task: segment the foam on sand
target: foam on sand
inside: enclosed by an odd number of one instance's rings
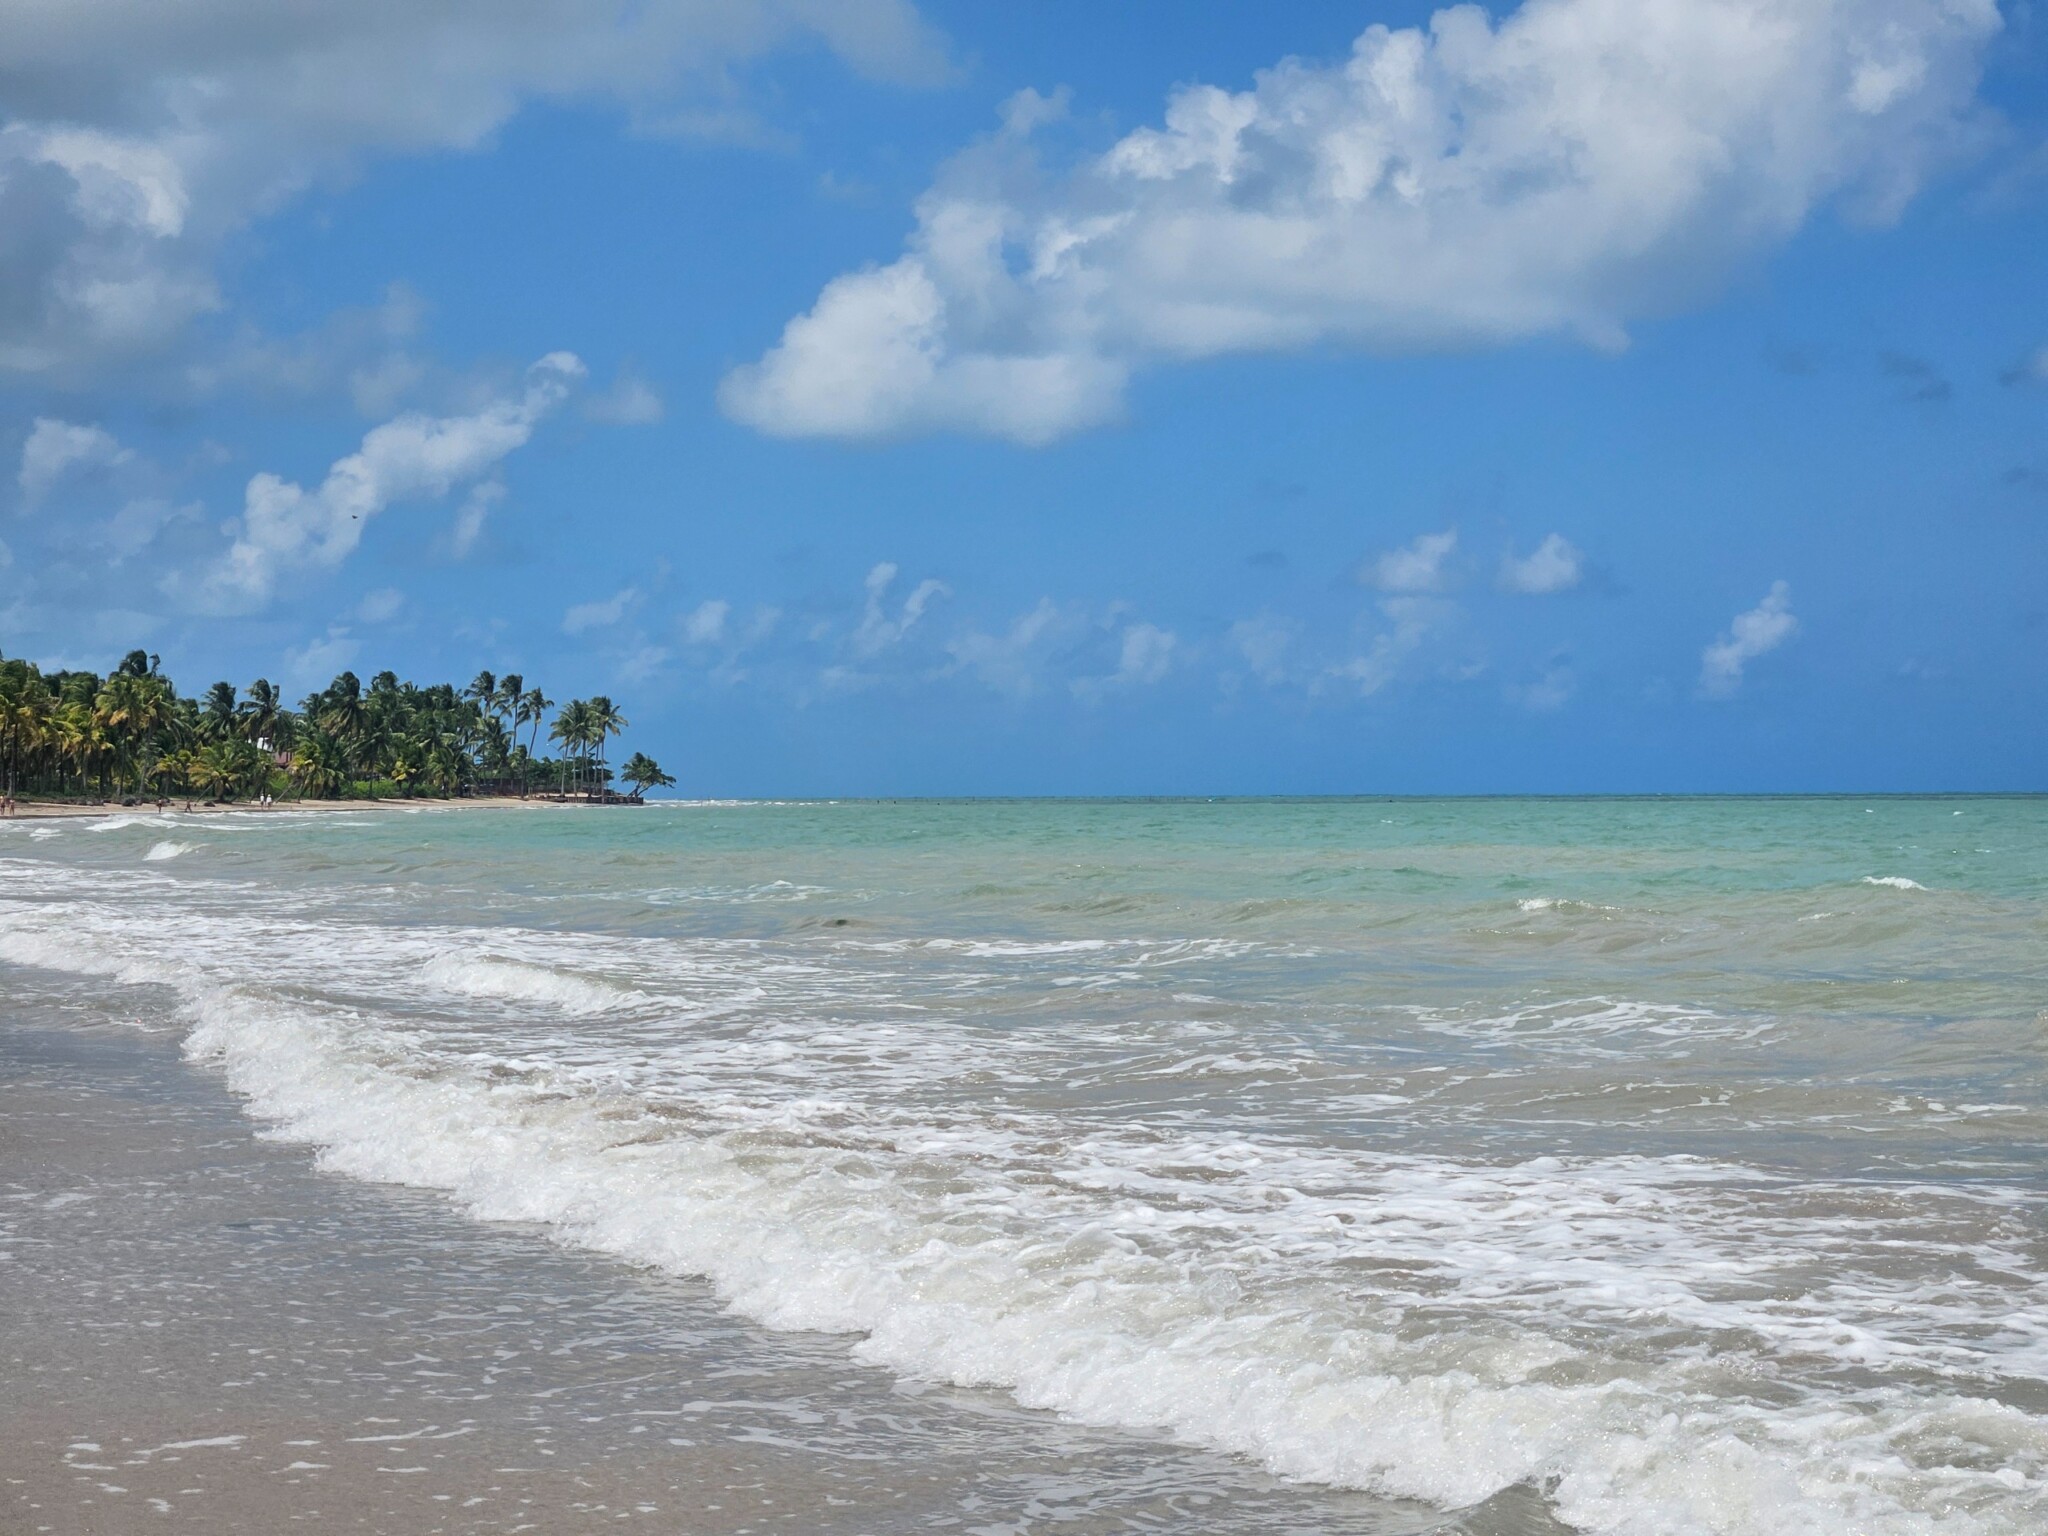
[[[239,980],[235,930],[194,918],[176,951],[117,930],[119,909],[77,902],[0,909],[0,959],[176,987],[190,1024],[187,1053],[217,1065],[254,1113],[339,1173],[443,1191],[475,1218],[544,1223],[561,1241],[708,1280],[735,1310],[771,1327],[860,1334],[859,1357],[902,1374],[1007,1389],[1023,1404],[1239,1453],[1282,1475],[1465,1506],[1519,1483],[1545,1487],[1560,1516],[1590,1533],[1726,1536],[2016,1536],[2041,1529],[2048,1440],[2038,1419],[1983,1395],[1994,1377],[2048,1377],[2047,1281],[2029,1247],[2042,1202],[2020,1190],[1820,1187],[1690,1157],[1543,1158],[1503,1163],[1337,1149],[1224,1131],[1071,1124],[1053,1114],[956,1109],[861,1092],[858,1082],[763,1078],[777,1042],[742,1035],[705,1047],[693,1082],[647,1085],[593,1061],[489,1057],[400,1014],[370,1012]],[[431,989],[594,1014],[621,989],[539,963],[452,949],[445,941],[412,975]],[[1507,1028],[1698,1028],[1697,1017],[1591,998]],[[387,963],[378,931],[338,924],[301,933],[294,964],[353,953]]]

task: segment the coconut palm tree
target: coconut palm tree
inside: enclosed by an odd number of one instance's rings
[[[302,794],[320,798],[332,798],[339,795],[349,778],[349,765],[346,752],[339,740],[326,730],[316,727],[302,731],[293,753],[290,774]]]
[[[218,740],[208,744],[191,757],[189,770],[200,790],[213,800],[227,798],[242,780],[244,765],[234,750],[236,746],[246,744],[225,740]]]
[[[154,763],[154,738],[176,720],[172,699],[166,683],[152,671],[136,672],[125,662],[124,669],[109,677],[96,698],[96,710],[106,726],[118,760],[129,770],[138,793],[141,789],[142,767],[146,755]],[[144,653],[136,652],[129,657],[129,664]]]
[[[511,716],[514,729],[523,725],[530,727],[526,733],[526,762],[532,762],[532,749],[541,735],[541,722],[555,706],[555,701],[537,688],[529,688],[519,696]],[[520,763],[520,779],[517,786],[521,798],[526,794],[526,766]]]
[[[0,753],[5,759],[5,791],[11,798],[34,756],[43,749],[48,733],[48,717],[54,705],[49,689],[37,670],[23,661],[0,663]]]
[[[656,762],[642,753],[636,751],[622,766],[620,773],[621,780],[633,786],[636,792],[644,794],[650,788],[672,787],[677,781],[662,771]]]
[[[269,741],[274,748],[281,745],[285,712],[279,690],[266,679],[258,678],[250,686],[242,708],[243,734],[253,741]]]
[[[608,696],[598,695],[588,701],[589,711],[587,720],[588,744],[594,751],[596,759],[594,774],[597,788],[602,791],[607,788],[610,776],[606,765],[606,746],[609,738],[622,732],[630,724]]]
[[[234,685],[226,681],[215,682],[207,692],[201,704],[201,717],[203,728],[209,739],[217,741],[239,734],[240,718],[240,705]]]
[[[568,789],[567,775],[570,755],[576,755],[578,786],[582,786],[584,759],[583,755],[591,740],[591,709],[589,701],[573,700],[562,708],[550,730],[550,739],[560,744],[564,750],[562,792],[566,796]]]
[[[353,672],[343,671],[322,693],[307,701],[307,713],[314,716],[323,729],[352,751],[362,739],[368,722],[368,718],[359,680]]]

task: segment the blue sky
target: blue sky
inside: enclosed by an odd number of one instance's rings
[[[1547,0],[1487,12],[1384,5],[742,3],[365,5],[310,18],[239,0],[136,10],[124,0],[29,6],[0,52],[0,485],[0,653],[99,668],[142,644],[188,687],[271,676],[297,698],[344,666],[435,678],[520,670],[558,699],[604,690],[627,706],[630,737],[701,795],[2043,789],[2048,751],[2048,36],[2028,5],[1971,0]]]

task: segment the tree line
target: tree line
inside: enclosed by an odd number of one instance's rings
[[[414,685],[385,670],[364,683],[347,671],[290,709],[275,684],[259,677],[244,693],[223,680],[196,697],[181,695],[153,655],[137,649],[106,677],[84,670],[44,671],[26,660],[0,658],[0,769],[8,796],[252,799],[262,796],[321,799],[549,793],[611,799],[615,779],[639,793],[676,782],[638,751],[613,770],[609,745],[629,725],[619,707],[602,694],[560,707],[517,674],[479,673],[467,687]],[[558,756],[538,751],[542,726]]]

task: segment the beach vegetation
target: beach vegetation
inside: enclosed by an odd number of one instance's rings
[[[202,797],[210,801],[528,795],[552,785],[556,796],[605,803],[629,800],[676,782],[643,753],[632,754],[618,777],[632,793],[615,793],[608,747],[629,725],[620,706],[602,694],[560,707],[520,674],[481,672],[466,686],[415,684],[383,670],[366,685],[350,670],[290,708],[273,682],[259,677],[244,690],[222,679],[195,696],[182,695],[151,653],[135,649],[105,676],[74,669],[44,670],[25,659],[0,657],[0,785],[8,795],[88,800]],[[543,726],[558,757],[535,755]]]

